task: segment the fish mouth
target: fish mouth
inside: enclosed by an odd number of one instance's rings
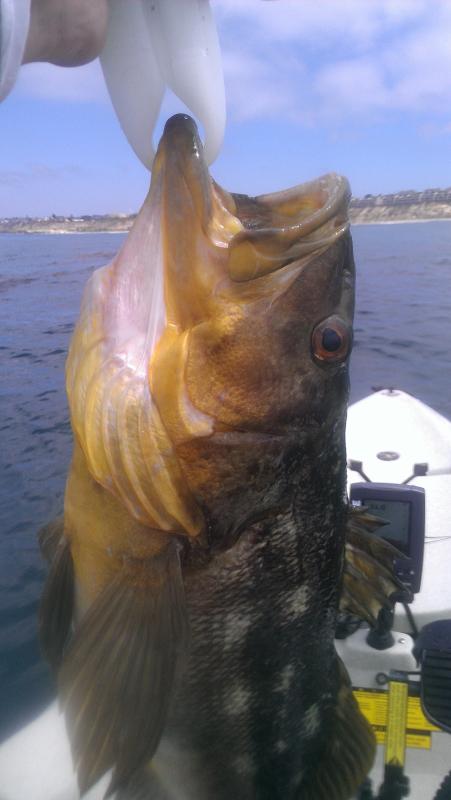
[[[348,212],[350,189],[347,179],[334,173],[327,174],[284,191],[253,197],[228,192],[219,186],[210,176],[195,122],[188,115],[178,114],[167,121],[154,164],[152,182],[163,181],[163,225],[169,289],[175,282],[178,294],[184,294],[185,303],[189,299],[195,312],[196,300],[215,290],[219,280],[230,281],[232,291],[234,284],[252,282],[312,255],[340,238],[349,229]],[[217,251],[212,270],[199,265],[199,256],[205,256],[208,245]]]

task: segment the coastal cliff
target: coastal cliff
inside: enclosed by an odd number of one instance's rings
[[[394,194],[380,195],[367,194],[362,198],[352,198],[350,206],[350,218],[353,225],[364,224],[417,221],[424,221],[438,219],[451,219],[451,188],[446,189],[430,189],[420,192],[409,190]],[[109,215],[60,216],[55,215],[39,218],[0,218],[0,233],[61,233],[128,232],[137,214],[111,214]]]
[[[0,218],[0,233],[18,233],[31,234],[44,233],[48,234],[57,233],[90,233],[107,232],[117,233],[129,231],[136,217],[136,214],[119,214],[115,215],[84,215],[79,217],[71,216],[61,216],[53,215],[49,217]]]
[[[434,220],[435,219],[451,219],[451,188],[446,189],[430,189],[420,192],[409,190],[387,195],[373,195],[369,194],[362,198],[352,198],[350,206],[350,219],[353,224],[378,223]]]

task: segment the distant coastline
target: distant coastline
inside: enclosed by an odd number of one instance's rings
[[[446,189],[430,189],[420,192],[409,190],[387,195],[366,195],[362,198],[352,198],[350,206],[350,219],[352,224],[380,224],[410,222],[423,222],[435,220],[451,220],[451,188]],[[49,217],[0,218],[0,233],[44,234],[85,233],[123,233],[129,231],[137,214],[109,214],[103,215],[64,216],[53,215]]]
[[[58,216],[54,215],[46,217],[0,218],[0,233],[43,234],[97,233],[121,233],[129,231],[136,217],[136,214],[117,214],[111,215]]]
[[[451,188],[445,189],[430,189],[420,192],[409,190],[387,195],[366,195],[362,198],[352,198],[350,206],[350,219],[353,224],[363,224],[409,222],[422,222],[436,220],[451,220]]]

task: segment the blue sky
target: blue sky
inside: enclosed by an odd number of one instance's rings
[[[451,0],[212,0],[223,52],[228,108],[228,121],[223,151],[211,170],[215,178],[229,190],[254,194],[288,187],[331,170],[348,175],[355,195],[451,185]],[[14,91],[0,107],[0,216],[129,212],[140,208],[150,177],[130,149],[112,109],[98,62],[76,69],[64,69],[42,64],[24,67]],[[173,96],[164,101],[161,120],[182,107]]]

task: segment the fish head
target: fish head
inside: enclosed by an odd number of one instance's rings
[[[296,475],[295,461],[306,457],[310,447],[323,448],[331,430],[344,430],[353,307],[354,272],[347,216],[349,189],[346,179],[332,174],[282,192],[253,198],[226,192],[210,177],[196,126],[185,114],[168,120],[153,165],[151,189],[123,246],[111,263],[94,272],[87,284],[66,367],[66,382],[73,430],[93,479],[120,500],[134,518],[155,529],[196,536],[208,526],[228,529],[269,508],[276,508],[283,493],[289,494],[286,474]]]
[[[190,118],[179,114],[167,123],[155,161],[153,180],[160,188],[166,326],[149,360],[150,389],[198,503],[214,518],[229,516],[225,508],[237,508],[237,496],[245,497],[246,509],[267,507],[282,490],[283,481],[275,480],[276,473],[287,470],[288,454],[306,452],[313,441],[320,448],[340,423],[339,436],[343,437],[348,388],[348,365],[351,348],[354,301],[354,268],[347,213],[349,186],[345,178],[332,174],[282,192],[253,198],[224,191],[209,175],[196,127]]]
[[[151,385],[163,416],[177,388],[190,406],[210,419],[212,431],[256,431],[273,434],[302,428],[302,420],[309,417],[323,418],[342,396],[346,396],[348,358],[351,350],[354,297],[354,271],[347,217],[348,181],[334,174],[283,192],[254,198],[226,193],[210,178],[194,122],[183,114],[170,119],[160,144],[155,169],[163,175],[162,219],[167,326],[149,366]],[[184,343],[184,370],[170,368],[171,360]],[[184,435],[173,420],[171,437]],[[175,386],[176,373],[184,386]]]

